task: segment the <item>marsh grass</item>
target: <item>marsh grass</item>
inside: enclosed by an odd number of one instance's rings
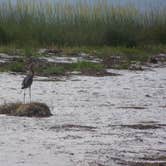
[[[70,64],[68,68],[73,71],[76,71],[87,72],[85,71],[90,72],[99,72],[103,70],[104,70],[104,66],[101,64],[91,62],[83,61],[81,62],[79,62]]]
[[[105,73],[106,69],[104,65],[103,64],[99,64],[91,62],[82,61],[82,62],[73,63],[69,64],[50,64],[46,66],[47,65],[42,66],[38,65],[35,67],[35,74],[41,76],[55,76],[53,75],[59,76],[71,74],[71,72],[77,71],[78,72],[82,74],[85,74],[94,75],[97,73]],[[15,61],[17,62],[13,62],[7,63],[5,64],[0,66],[0,72],[13,72],[26,73],[26,67],[25,63],[20,61]]]
[[[132,5],[124,6],[115,6],[108,4],[106,0],[97,0],[94,5],[89,5],[89,0],[80,0],[74,5],[70,4],[64,0],[60,3],[52,3],[46,2],[42,3],[38,1],[18,1],[13,5],[9,0],[0,5],[0,45],[11,44],[11,43],[20,46],[30,46],[30,47],[54,45],[61,46],[85,46],[89,45],[102,46],[106,45],[117,46],[133,47],[146,44],[166,44],[166,11],[164,8],[148,10],[147,12],[141,12]]]
[[[41,75],[65,75],[71,72],[76,71],[80,72],[84,74],[85,73],[94,73],[101,72],[105,70],[104,66],[102,64],[98,64],[90,62],[83,61],[81,62],[74,63],[68,64],[59,64],[49,65],[42,67],[38,67],[36,70],[36,71],[39,75],[43,74]]]
[[[21,72],[25,71],[25,66],[23,62],[12,62],[14,63],[10,63],[7,67],[6,70],[8,71],[17,72]]]
[[[64,75],[65,74],[65,70],[63,66],[57,66],[53,65],[55,66],[50,66],[46,68],[42,69],[41,70],[42,73],[46,75]]]
[[[25,72],[25,63],[21,61],[13,61],[13,62],[1,64],[0,67],[0,72],[21,72],[19,73]]]

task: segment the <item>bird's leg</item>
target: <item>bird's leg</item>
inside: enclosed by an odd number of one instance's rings
[[[29,92],[30,102],[31,104],[31,85],[29,88]]]
[[[24,105],[25,103],[25,88],[24,90]]]

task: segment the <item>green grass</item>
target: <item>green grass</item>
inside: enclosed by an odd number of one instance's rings
[[[142,45],[157,44],[166,44],[166,10],[162,7],[158,10],[153,9],[147,12],[142,13],[133,6],[130,5],[126,6],[114,6],[107,4],[107,0],[97,0],[94,6],[88,6],[88,0],[78,0],[77,5],[71,5],[64,0],[59,4],[52,4],[48,2],[41,4],[37,1],[17,1],[16,5],[12,5],[10,1],[8,0],[0,7],[0,45],[13,44],[20,47],[24,47],[27,46],[32,47],[56,45],[57,46],[106,46],[104,45],[113,46],[133,47]]]
[[[83,73],[94,73],[103,71],[105,69],[103,65],[102,64],[98,64],[90,62],[82,61],[83,62],[79,62],[70,64],[53,65],[53,64],[46,67],[40,67],[36,69],[36,72],[40,74],[47,75],[64,75],[71,72],[76,71]]]
[[[103,70],[104,70],[104,66],[101,64],[89,62],[84,61],[80,61],[82,62],[73,63],[69,65],[68,69],[74,71],[89,72],[99,72]]]
[[[71,72],[76,71],[80,72],[84,74],[91,74],[104,71],[105,69],[105,68],[102,64],[98,64],[90,62],[82,61],[83,62],[79,62],[70,64],[50,64],[42,66],[43,65],[35,66],[35,74],[38,75],[50,76],[51,75],[66,75],[66,74]],[[8,71],[15,72],[20,72],[25,73],[26,69],[25,64],[23,61],[15,61],[17,62],[13,62],[7,63],[5,64],[0,66],[0,71],[3,72],[10,72]]]
[[[8,70],[15,72],[23,72],[25,67],[24,68],[24,64],[20,62],[16,62],[14,63],[10,64],[9,63]]]
[[[41,70],[44,75],[64,75],[65,74],[65,70],[63,66],[50,66],[46,68]]]
[[[96,56],[97,57],[103,59],[105,66],[105,67],[109,68],[124,69],[128,69],[131,64],[137,61],[138,61],[142,64],[144,64],[153,56],[162,53],[166,54],[166,45],[145,45],[147,46],[132,47],[116,46],[118,47],[106,46],[100,46],[74,47],[66,47],[62,48],[65,54],[74,54],[84,52],[90,55]],[[115,64],[111,64],[112,59],[113,56],[116,60],[116,56],[117,58]],[[118,63],[118,59],[119,57],[119,61]]]
[[[25,72],[25,64],[22,62],[13,62],[6,64],[2,66],[0,66],[0,71],[3,72],[9,72],[7,71],[16,72]]]
[[[166,55],[166,45],[146,45],[148,46],[135,47],[129,48],[120,46],[116,47],[108,46],[85,46],[77,47],[79,46],[69,47],[61,47],[59,48],[63,51],[62,55],[70,56],[77,55],[83,52],[88,54],[102,59],[104,61],[101,64],[84,61],[79,62],[66,65],[67,64],[49,65],[37,65],[35,66],[35,70],[36,74],[43,75],[65,75],[67,72],[78,71],[82,73],[94,73],[101,72],[105,70],[105,68],[128,69],[130,65],[131,64],[136,61],[138,61],[142,63],[143,64],[147,62],[150,58],[152,56],[161,53],[165,53]],[[19,60],[17,61],[4,64],[1,64],[0,69],[1,72],[5,72],[9,71],[16,72],[25,72],[26,68],[25,63],[28,57],[30,56],[36,59],[37,58],[41,56],[36,52],[39,51],[35,48],[25,47],[19,50],[13,45],[10,46],[1,46],[0,48],[0,52],[3,52],[8,53],[12,55],[14,53],[21,55]],[[115,64],[112,64],[112,57],[118,57],[120,58],[119,62],[118,60]],[[51,48],[54,49],[53,45]]]

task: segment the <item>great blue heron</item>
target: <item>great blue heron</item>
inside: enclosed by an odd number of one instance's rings
[[[28,74],[24,79],[22,83],[22,88],[20,89],[24,89],[24,105],[25,103],[25,89],[29,88],[29,93],[30,101],[31,103],[31,87],[33,80],[34,75],[33,64],[30,64],[29,69],[29,73]]]

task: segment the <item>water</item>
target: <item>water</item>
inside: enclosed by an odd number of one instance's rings
[[[36,77],[32,87],[33,101],[39,101],[47,103],[51,108],[53,115],[51,118],[42,119],[38,118],[33,118],[13,117],[1,115],[0,118],[0,165],[7,166],[34,166],[38,165],[43,166],[47,165],[52,166],[58,165],[59,166],[97,166],[102,165],[106,166],[115,165],[113,166],[129,165],[133,162],[148,163],[166,163],[166,124],[165,120],[166,114],[165,107],[166,109],[166,77],[165,79],[166,68],[158,68],[153,71],[134,72],[124,71],[113,71],[123,75],[114,77],[98,77],[76,76],[66,78],[62,78],[62,81],[43,81],[48,78]],[[0,89],[1,93],[0,96],[0,103],[19,101],[23,101],[23,93],[21,93],[20,86],[23,76],[4,73],[0,75],[1,84]]]

